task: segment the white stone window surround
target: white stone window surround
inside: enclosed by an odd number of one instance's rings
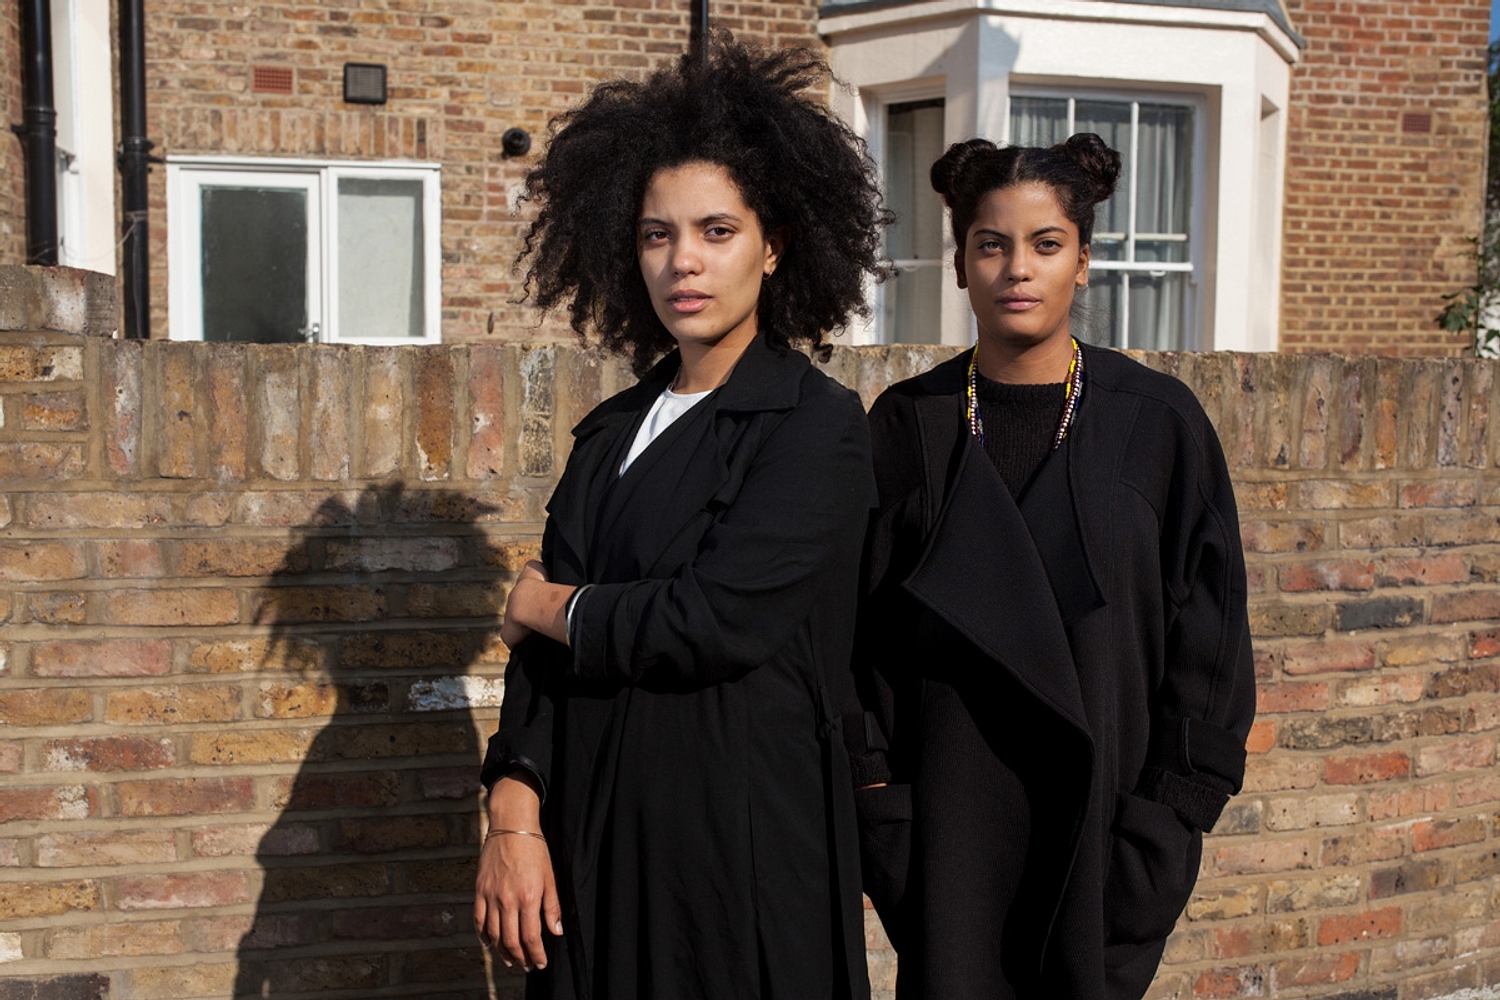
[[[170,339],[202,340],[202,290],[189,263],[198,259],[200,246],[198,192],[204,182],[257,184],[258,180],[283,178],[288,187],[303,187],[309,194],[308,302],[310,321],[317,324],[316,341],[330,343],[406,346],[441,343],[441,165],[435,162],[396,160],[371,161],[211,155],[170,155],[166,158],[169,312]],[[341,330],[336,282],[339,271],[336,206],[339,180],[419,180],[423,185],[421,217],[423,228],[421,269],[424,293],[421,337],[367,337]]]
[[[981,134],[1003,140],[1008,134],[1010,88],[1130,94],[1180,94],[1202,101],[1205,140],[1202,213],[1199,349],[1271,351],[1278,345],[1281,219],[1288,92],[1298,44],[1266,14],[1097,0],[921,0],[912,3],[824,6],[819,24],[836,75],[847,87],[834,89],[833,106],[867,140],[878,163],[885,104],[943,96],[948,143]],[[968,344],[975,336],[966,298],[952,279],[950,249],[940,323],[941,343]],[[878,333],[870,327],[853,330],[855,343],[875,343]]]

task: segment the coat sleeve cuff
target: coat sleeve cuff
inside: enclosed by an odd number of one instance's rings
[[[1238,792],[1242,784],[1247,756],[1243,736],[1221,726],[1198,719],[1161,718],[1153,720],[1147,766],[1157,767],[1181,775],[1197,775],[1223,780],[1231,794]]]
[[[536,782],[539,796],[544,803],[547,792],[547,783],[540,766],[525,756],[515,752],[504,745],[499,734],[490,738],[481,771],[481,783],[488,793],[501,778],[518,770],[529,772]]]
[[[883,752],[866,755],[850,754],[850,764],[853,786],[857,789],[873,785],[890,784],[892,775]]]
[[[1233,791],[1232,787],[1227,781],[1205,773],[1182,775],[1159,768],[1148,767],[1143,772],[1136,792],[1143,797],[1170,806],[1187,825],[1201,832],[1208,832],[1215,826]]]
[[[626,590],[639,584],[625,583],[621,584],[588,584],[586,598],[582,596],[573,605],[569,630],[569,640],[572,653],[571,666],[575,677],[592,680],[610,680],[609,656],[611,619],[616,606]]]

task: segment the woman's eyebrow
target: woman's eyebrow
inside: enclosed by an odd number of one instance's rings
[[[725,222],[740,223],[744,221],[738,216],[729,212],[717,212],[692,221],[694,226],[702,226],[717,222]],[[656,225],[661,226],[668,226],[672,224],[666,220],[653,217],[642,217],[638,222],[638,226]]]
[[[1031,239],[1050,233],[1066,233],[1065,227],[1053,225],[1040,228],[1028,234],[1026,238]],[[1007,238],[1007,234],[988,228],[980,228],[975,231],[975,235],[988,235],[1000,238]]]

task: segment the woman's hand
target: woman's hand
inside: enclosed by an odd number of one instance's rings
[[[534,559],[525,564],[508,596],[500,634],[503,642],[512,649],[535,630],[567,645],[565,606],[575,587],[550,583],[543,565]]]
[[[546,967],[547,958],[541,932],[544,925],[555,936],[562,935],[561,909],[547,843],[537,837],[511,833],[487,837],[481,851],[474,909],[474,922],[481,941],[500,950],[502,960],[507,967],[517,962],[527,971]],[[489,793],[488,810],[491,830],[521,830],[540,833],[540,799],[532,783],[523,775],[510,775],[497,782]]]

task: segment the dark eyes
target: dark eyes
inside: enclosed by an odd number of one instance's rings
[[[641,231],[640,239],[644,243],[651,243],[662,242],[670,239],[670,233],[664,229],[655,228]],[[733,236],[735,232],[730,226],[716,225],[707,228],[703,233],[708,239],[721,240]]]
[[[1036,243],[1036,249],[1043,253],[1051,253],[1062,249],[1062,243],[1058,240],[1051,238],[1044,238]],[[1005,248],[1000,241],[992,239],[985,239],[978,244],[978,249],[985,252],[1003,252]]]

